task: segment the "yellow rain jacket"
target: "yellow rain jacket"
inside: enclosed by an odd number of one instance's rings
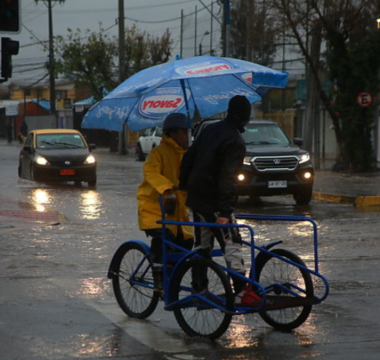
[[[179,182],[179,171],[182,158],[186,150],[177,144],[173,139],[166,135],[163,135],[161,142],[158,146],[152,149],[143,166],[144,178],[137,191],[139,229],[144,230],[160,228],[162,225],[155,223],[162,218],[161,211],[158,199],[158,194],[162,194],[166,191],[178,186]],[[187,193],[183,191],[176,191],[177,201],[176,212],[172,215],[166,215],[166,220],[183,221],[189,221],[187,209],[185,204]],[[185,226],[181,226],[185,239],[193,238],[193,227]],[[178,234],[178,225],[166,225],[176,236]]]

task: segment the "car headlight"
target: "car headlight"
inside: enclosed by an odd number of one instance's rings
[[[238,181],[243,182],[245,179],[245,175],[241,173],[237,176]]]
[[[312,177],[312,173],[308,171],[307,170],[304,174],[303,172],[303,176],[305,180],[310,180]]]
[[[37,156],[35,159],[35,162],[39,165],[46,166],[44,165],[49,165],[49,163],[45,158],[41,156]]]
[[[300,164],[306,162],[310,160],[310,156],[309,153],[304,153],[306,154],[302,154],[299,159],[299,162]]]
[[[243,162],[244,165],[251,165],[251,157],[244,157]]]
[[[95,157],[93,155],[89,155],[86,159],[84,163],[87,164],[94,164],[96,161]]]

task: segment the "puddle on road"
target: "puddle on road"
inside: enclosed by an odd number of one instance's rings
[[[55,187],[53,188],[45,188],[29,189],[26,193],[26,201],[19,201],[18,206],[23,209],[33,210],[40,212],[46,212],[53,209],[61,212],[67,208],[70,210],[64,212],[70,218],[73,214],[76,219],[91,220],[100,219],[106,211],[105,207],[106,203],[97,191],[85,189],[78,189],[74,187]]]

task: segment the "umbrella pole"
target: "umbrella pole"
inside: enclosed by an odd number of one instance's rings
[[[180,81],[182,89],[184,95],[186,111],[186,114],[188,122],[188,138],[189,146],[191,145],[192,137],[191,124],[190,113],[187,96],[186,91],[186,89],[184,81],[185,81],[184,79],[180,79]]]

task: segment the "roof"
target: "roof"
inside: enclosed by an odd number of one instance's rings
[[[78,101],[73,104],[75,106],[87,105],[91,105],[97,101],[95,99],[92,95],[92,97],[82,100]]]
[[[34,130],[30,131],[31,133],[40,134],[65,134],[72,133],[79,134],[81,133],[77,130],[73,129],[37,129],[39,130]]]
[[[91,105],[98,101],[93,97],[95,96],[90,96],[92,97],[82,100],[78,101],[73,104],[75,106],[87,105]],[[107,96],[109,93],[109,91],[104,87],[103,86],[102,91],[103,96]]]
[[[50,111],[50,102],[46,100],[32,100],[29,102],[34,103],[35,103],[39,105],[48,111]]]

